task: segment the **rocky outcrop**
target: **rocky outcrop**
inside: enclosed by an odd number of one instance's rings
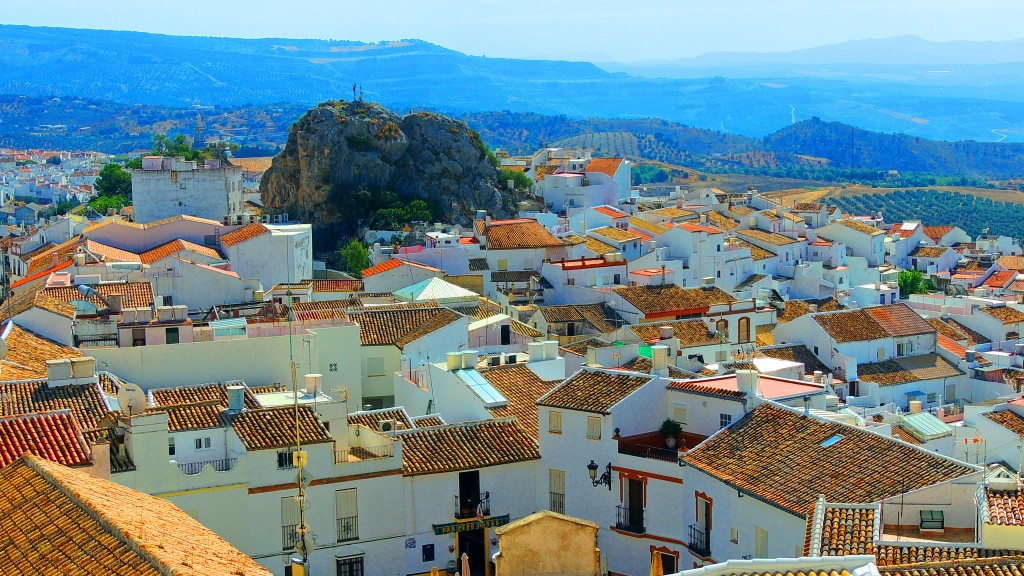
[[[346,209],[346,196],[361,188],[371,191],[393,190],[405,199],[426,199],[441,212],[440,217],[452,223],[468,223],[479,208],[495,216],[506,216],[514,203],[495,187],[499,172],[488,160],[487,151],[479,137],[463,122],[435,114],[419,113],[399,116],[376,104],[365,102],[332,101],[323,103],[310,110],[290,128],[287,144],[263,176],[260,186],[263,203],[271,213],[285,212],[330,235],[341,236],[355,232],[363,223],[352,217],[350,209]]]

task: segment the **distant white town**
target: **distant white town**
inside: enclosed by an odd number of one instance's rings
[[[55,549],[64,551],[67,574],[380,575],[658,575],[998,576],[1024,572],[1024,247],[995,229],[975,238],[956,226],[845,212],[824,202],[794,202],[752,189],[738,194],[696,184],[631,185],[631,161],[548,147],[524,157],[501,155],[502,168],[528,175],[540,210],[501,219],[482,210],[466,225],[423,223],[422,244],[402,245],[391,231],[367,231],[370,266],[353,276],[314,259],[312,226],[266,210],[257,189],[268,163],[145,156],[131,172],[133,204],[120,210],[55,210],[89,203],[105,154],[0,149],[0,248],[3,264],[0,339],[0,516],[0,562],[28,565]]]

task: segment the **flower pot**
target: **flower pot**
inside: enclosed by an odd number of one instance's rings
[[[677,445],[677,439],[673,436],[666,436],[665,441],[666,447],[670,449],[675,449]]]

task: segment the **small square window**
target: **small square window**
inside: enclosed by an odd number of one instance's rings
[[[168,451],[170,456],[174,456],[176,453],[175,437],[169,437],[168,442]]]
[[[738,544],[739,534],[738,529],[736,528],[730,528],[730,542],[735,543],[733,544]]]
[[[920,527],[922,529],[935,529],[939,530],[944,529],[944,512],[941,510],[921,510],[920,513],[921,520]]]
[[[554,434],[562,434],[562,423],[561,412],[555,411],[549,411],[548,415],[549,417],[549,433]]]
[[[724,429],[732,423],[732,415],[730,414],[720,413],[720,429]]]

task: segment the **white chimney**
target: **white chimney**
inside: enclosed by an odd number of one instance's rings
[[[527,344],[528,350],[529,362],[535,362],[544,360],[544,342],[531,342]]]
[[[306,386],[305,391],[307,395],[318,396],[322,389],[322,374],[305,374],[305,380]]]
[[[658,330],[659,330],[659,340],[665,340],[674,337],[674,331],[673,327],[669,326],[660,326]]]
[[[108,306],[111,314],[121,314],[123,310],[123,298],[122,294],[111,294],[107,296]]]
[[[823,372],[819,370],[815,370],[817,371],[814,371],[813,382],[818,383],[822,383],[823,373]]]
[[[555,340],[549,340],[543,342],[544,348],[544,359],[549,360],[556,359],[558,356],[559,343]]]
[[[72,365],[70,359],[64,359],[48,360],[45,362],[47,370],[47,378],[49,386],[59,385],[59,383],[63,383],[71,378],[72,372]]]
[[[668,363],[669,347],[664,345],[655,345],[651,347],[652,357],[652,373],[661,376],[668,376]]]
[[[228,409],[234,412],[241,412],[244,408],[245,387],[241,385],[231,385],[227,387]]]
[[[758,386],[758,372],[755,370],[738,370],[736,373],[736,377],[738,390],[748,398],[752,398],[757,394]]]
[[[478,352],[475,350],[468,350],[462,352],[462,368],[467,370],[476,369],[477,364],[478,360]]]
[[[71,377],[75,379],[86,378],[90,378],[96,375],[96,362],[95,358],[89,357],[79,357],[70,359],[71,369]]]

